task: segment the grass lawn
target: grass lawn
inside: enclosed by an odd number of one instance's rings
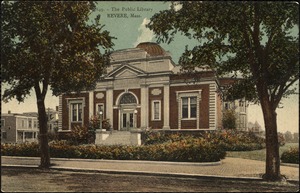
[[[232,157],[248,159],[256,160],[265,161],[266,153],[266,149],[261,149],[263,150],[245,151],[227,151],[226,157]],[[279,153],[280,157],[281,155],[284,151],[289,150],[290,147],[299,147],[299,143],[286,143],[285,145],[280,147],[279,149]]]

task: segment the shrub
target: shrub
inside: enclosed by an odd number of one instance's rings
[[[284,146],[286,142],[284,135],[282,133],[278,133],[278,140],[279,146]]]
[[[219,143],[221,143],[222,147],[227,151],[250,151],[255,150],[262,149],[266,146],[265,145],[264,139],[256,135],[252,132],[248,132],[233,130],[220,130],[216,131],[212,131],[206,132],[201,136],[209,140],[215,140]]]
[[[71,143],[75,145],[83,144],[87,144],[88,142],[89,135],[89,131],[87,127],[83,126],[76,126],[73,128],[72,129],[71,133],[68,134],[68,139],[70,142]]]
[[[49,144],[51,157],[70,158],[78,158],[101,159],[133,160],[145,160],[168,161],[202,162],[206,162],[219,161],[225,157],[225,151],[220,146],[220,144],[204,139],[194,139],[191,138],[183,140],[166,143],[143,146],[124,146],[116,145],[110,146],[82,145],[76,146],[72,145],[67,141],[53,141]],[[10,155],[33,156],[38,156],[38,146],[36,143],[31,145],[23,144],[14,145],[12,144],[1,144],[1,155]]]
[[[169,133],[162,131],[151,131],[151,130],[142,133],[142,140],[144,145],[160,144],[163,143],[179,141],[187,138],[196,137],[189,134],[177,133]]]
[[[235,130],[218,130],[216,131],[211,131],[201,132],[199,136],[187,134],[179,133],[174,133],[158,132],[148,131],[144,133],[143,140],[144,145],[148,145],[166,143],[174,142],[183,140],[187,139],[189,140],[203,138],[207,140],[211,141],[215,143],[219,143],[224,150],[229,151],[248,151],[262,149],[265,147],[264,139],[256,135],[252,132],[247,132]]]
[[[233,109],[228,109],[230,110],[225,110],[223,113],[222,124],[224,129],[236,129],[237,125],[236,127],[236,119],[237,119],[235,110]]]
[[[29,142],[31,143],[13,144],[2,144],[1,142],[1,155],[16,156],[23,156],[36,157],[40,155],[39,150],[39,146],[37,142]]]
[[[292,163],[299,164],[299,147],[292,147],[288,150],[283,152],[281,156],[281,161],[285,163]]]

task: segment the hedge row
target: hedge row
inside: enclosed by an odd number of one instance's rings
[[[70,158],[104,159],[129,160],[144,160],[167,161],[192,162],[215,162],[225,158],[226,152],[218,144],[207,141],[203,139],[193,139],[191,140],[182,140],[176,142],[143,146],[121,146],[117,145],[109,146],[87,145],[73,146],[61,141],[50,143],[50,153],[51,157]],[[38,147],[38,143],[26,143],[24,144],[1,144],[1,155],[28,156],[39,156]]]
[[[265,148],[265,144],[264,139],[250,132],[246,132],[234,130],[219,130],[217,131],[212,131],[200,132],[197,134],[190,135],[192,134],[177,133],[159,132],[148,131],[143,134],[143,141],[145,145],[150,145],[157,144],[174,142],[179,141],[186,139],[190,140],[193,139],[204,139],[211,142],[215,143],[220,144],[222,148],[226,151],[246,151],[257,150]]]
[[[281,161],[285,163],[292,163],[299,164],[299,147],[293,147],[295,148],[291,148],[288,150],[283,152],[281,156]]]

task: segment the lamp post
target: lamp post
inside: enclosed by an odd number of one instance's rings
[[[102,129],[102,117],[103,113],[101,109],[99,112],[99,123],[100,121],[99,125],[101,131]]]

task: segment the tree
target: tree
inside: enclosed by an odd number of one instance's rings
[[[284,134],[285,141],[288,142],[292,142],[293,140],[293,136],[291,132],[290,131],[286,131]]]
[[[109,64],[109,49],[113,47],[112,38],[107,30],[102,30],[103,25],[100,25],[100,16],[96,17],[93,21],[89,21],[89,17],[96,7],[94,2],[71,2],[49,1],[42,2],[24,1],[5,1],[1,3],[1,70],[2,82],[8,85],[1,99],[6,102],[15,97],[21,103],[34,90],[36,96],[38,113],[39,127],[39,138],[41,157],[40,167],[47,168],[50,166],[50,159],[47,132],[47,117],[45,107],[45,97],[49,87],[52,91],[53,95],[57,96],[62,93],[77,92],[83,89],[88,90],[92,89],[105,71],[105,67]]]
[[[223,111],[223,113],[222,124],[224,129],[236,129],[236,114],[234,109],[227,109]]]
[[[296,36],[290,33],[294,29],[299,30],[299,8],[297,4],[290,2],[214,2],[204,1],[190,2],[186,2],[172,3],[170,10],[164,10],[152,16],[150,22],[147,26],[154,31],[159,42],[173,42],[175,33],[180,32],[187,37],[195,39],[199,44],[192,49],[186,48],[179,61],[184,71],[190,73],[194,72],[195,67],[208,66],[216,71],[217,76],[221,77],[229,73],[233,74],[231,78],[236,78],[242,74],[243,79],[237,80],[228,90],[225,94],[232,97],[232,99],[244,97],[248,100],[259,102],[261,106],[264,118],[266,133],[266,169],[263,178],[267,180],[281,180],[279,150],[277,132],[277,118],[276,110],[282,98],[294,93],[293,85],[299,78],[299,31]]]

